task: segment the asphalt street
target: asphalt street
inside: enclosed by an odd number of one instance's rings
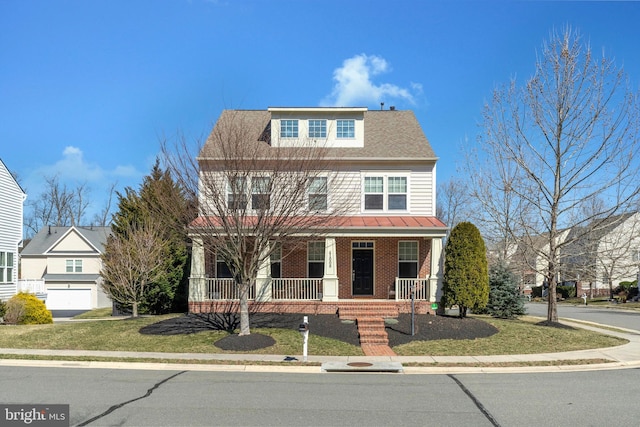
[[[70,405],[71,426],[402,426],[603,426],[638,426],[634,397],[640,394],[640,369],[587,372],[505,374],[410,375],[396,374],[322,374],[166,371],[9,367],[0,367],[0,400],[4,403],[64,403]]]
[[[599,324],[640,331],[640,312],[613,308],[590,306],[578,306],[558,304],[557,308],[559,318],[567,318],[597,323]],[[547,318],[547,303],[527,303],[525,306],[527,310],[527,314]]]

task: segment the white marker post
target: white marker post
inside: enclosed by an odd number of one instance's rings
[[[303,318],[303,322],[299,326],[299,331],[301,334],[303,338],[303,361],[307,363],[308,345],[308,339],[309,331],[308,316],[304,316]]]

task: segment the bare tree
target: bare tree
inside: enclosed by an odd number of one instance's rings
[[[109,186],[107,191],[108,195],[104,205],[100,212],[94,215],[93,224],[97,226],[108,226],[111,222],[111,218],[113,214],[112,209],[113,198],[117,185],[118,184],[114,182]]]
[[[441,219],[451,229],[460,222],[469,219],[470,213],[470,201],[471,201],[468,184],[460,179],[454,177],[445,182],[441,182],[438,186],[437,199],[438,197],[437,208],[437,217]]]
[[[524,244],[531,244],[542,235],[546,241],[545,245],[530,248],[545,262],[537,267],[539,272],[544,274],[549,285],[548,322],[557,322],[556,288],[563,249],[572,242],[564,231],[591,223],[597,228],[612,216],[629,210],[640,192],[638,126],[639,112],[635,94],[628,87],[625,74],[606,58],[596,59],[588,45],[583,44],[579,33],[567,27],[560,33],[554,31],[538,57],[535,74],[520,88],[514,79],[508,87],[497,89],[484,114],[484,132],[480,139],[481,149],[488,158],[496,159],[509,170],[509,183],[494,174],[488,179],[504,186],[504,194],[511,193],[520,208],[510,220],[509,233],[512,239]],[[584,204],[596,198],[606,199],[608,204],[587,216],[582,215]],[[581,237],[574,233],[572,240]],[[490,175],[495,168],[485,171]]]
[[[198,196],[198,217],[189,228],[190,235],[204,244],[204,248],[225,261],[235,281],[239,294],[240,318],[240,335],[250,334],[248,301],[250,289],[255,285],[258,271],[262,264],[269,261],[271,254],[277,247],[293,249],[297,244],[322,236],[329,225],[337,225],[346,203],[334,189],[341,187],[335,165],[322,141],[298,140],[287,139],[287,146],[272,146],[269,116],[265,111],[239,115],[238,111],[226,110],[219,119],[204,146],[198,147],[199,157],[195,158],[185,137],[179,137],[172,145],[163,140],[162,147],[165,163],[178,183],[189,194]],[[331,203],[327,204],[328,187],[332,189]]]
[[[26,207],[28,212],[25,216],[25,227],[29,235],[35,234],[43,227],[48,225],[55,226],[72,226],[91,225],[106,226],[110,222],[112,197],[115,191],[116,184],[111,184],[108,190],[108,197],[102,210],[94,216],[92,224],[88,224],[87,214],[92,202],[90,197],[91,189],[86,183],[80,183],[72,188],[61,182],[58,175],[44,177],[45,184],[43,192],[37,197],[29,200]]]
[[[126,233],[109,236],[102,259],[103,266],[100,274],[104,280],[101,287],[111,299],[122,304],[131,305],[133,318],[138,316],[138,306],[144,297],[148,284],[154,281],[162,272],[161,268],[165,261],[165,249],[161,236],[162,228],[159,223],[148,219],[143,222],[128,224]]]

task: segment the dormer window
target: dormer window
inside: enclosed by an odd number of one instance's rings
[[[309,120],[308,122],[309,138],[326,138],[327,122],[326,120]]]
[[[281,122],[280,135],[284,138],[298,138],[298,120],[284,119]]]
[[[337,132],[336,137],[340,139],[341,138],[355,138],[355,120],[351,119],[345,120],[336,120],[336,126]]]

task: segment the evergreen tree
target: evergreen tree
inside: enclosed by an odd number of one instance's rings
[[[471,222],[461,222],[452,229],[445,248],[445,254],[442,304],[445,306],[458,305],[460,317],[466,317],[468,308],[477,309],[485,307],[488,301],[489,289],[488,271],[485,245],[478,229]]]
[[[150,175],[146,176],[138,192],[131,188],[126,188],[124,194],[118,193],[119,209],[114,216],[112,227],[114,234],[124,237],[132,225],[140,225],[150,218],[162,225],[159,244],[163,245],[164,264],[160,269],[162,273],[156,276],[153,282],[147,285],[144,297],[140,305],[140,312],[158,314],[176,310],[181,311],[186,309],[187,297],[188,263],[188,254],[185,234],[180,234],[177,230],[186,229],[186,223],[180,224],[187,217],[186,212],[188,204],[183,193],[167,171],[163,171],[157,159]]]
[[[486,307],[478,312],[480,313],[489,314],[494,317],[506,319],[512,319],[525,314],[524,301],[520,294],[517,283],[517,278],[508,268],[504,260],[499,262],[489,268],[489,299]]]

